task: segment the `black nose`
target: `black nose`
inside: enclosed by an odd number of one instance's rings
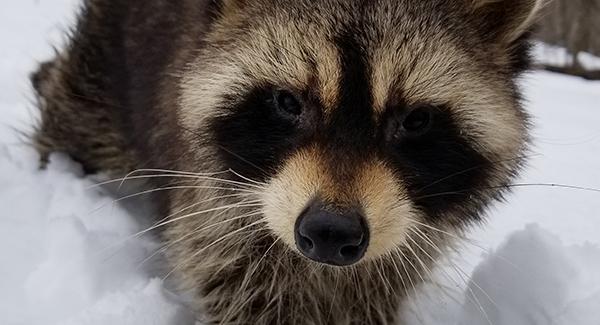
[[[362,215],[355,211],[343,213],[334,213],[323,209],[319,204],[315,204],[310,207],[298,218],[295,228],[295,235],[296,245],[300,252],[309,258],[315,261],[327,264],[339,266],[345,266],[353,264],[357,262],[364,256],[369,240],[369,232],[365,220]]]

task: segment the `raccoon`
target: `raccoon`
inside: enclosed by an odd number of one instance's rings
[[[101,171],[120,177],[144,178],[155,193],[160,212],[167,217],[155,225],[163,239],[170,272],[183,290],[194,290],[196,308],[206,324],[399,324],[399,310],[421,282],[427,281],[429,270],[465,230],[484,221],[486,207],[503,196],[525,162],[528,145],[528,117],[523,108],[517,79],[529,67],[528,41],[542,2],[536,0],[101,0],[85,0],[67,46],[32,76],[42,116],[33,140],[43,159],[56,150],[68,153],[90,173]]]

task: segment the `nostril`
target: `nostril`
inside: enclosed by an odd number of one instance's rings
[[[299,248],[303,251],[307,252],[313,249],[314,245],[313,241],[307,237],[300,234],[298,236],[298,245],[300,246]]]
[[[360,241],[357,246],[353,244],[342,246],[339,252],[342,258],[351,260],[355,259],[363,254],[366,242],[365,241],[365,235],[361,236]]]
[[[340,254],[344,259],[350,259],[350,260],[354,259],[359,255],[361,251],[361,247],[360,246],[352,245],[341,247]]]

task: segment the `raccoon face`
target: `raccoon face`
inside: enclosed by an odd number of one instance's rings
[[[446,231],[459,231],[478,220],[485,207],[502,194],[502,190],[518,171],[527,142],[527,119],[519,104],[519,96],[514,79],[525,67],[527,60],[524,36],[539,5],[539,1],[387,1],[292,1],[227,1],[220,7],[221,13],[206,41],[207,45],[187,72],[182,86],[181,113],[182,124],[206,134],[219,166],[267,184],[261,194],[262,212],[270,231],[294,250],[313,261],[338,266],[350,265],[383,256],[405,245],[410,232],[416,228],[432,227]]]

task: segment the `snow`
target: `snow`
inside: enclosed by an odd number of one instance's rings
[[[3,1],[0,16],[0,114],[0,257],[0,324],[16,325],[21,324],[195,324],[193,314],[184,299],[163,282],[154,268],[160,263],[141,263],[159,244],[152,236],[131,237],[148,225],[143,216],[150,209],[143,200],[125,204],[113,204],[114,196],[106,189],[95,186],[97,179],[82,176],[80,167],[61,154],[53,155],[48,170],[38,170],[36,152],[21,143],[14,129],[28,130],[36,116],[26,76],[39,61],[52,56],[50,44],[61,45],[63,32],[73,20],[78,0]],[[474,229],[456,256],[451,257],[435,270],[436,284],[423,285],[404,312],[406,324],[583,325],[600,324],[600,193],[589,191],[543,186],[523,186],[516,189],[507,204],[500,204],[490,214],[489,223],[484,227]],[[523,79],[529,108],[534,116],[534,149],[531,165],[519,183],[555,183],[600,189],[600,84],[544,72],[535,72]]]
[[[4,185],[0,191],[0,204],[3,208],[0,224],[0,256],[6,258],[0,269],[0,287],[4,289],[0,295],[0,324],[182,324],[174,321],[189,316],[173,295],[163,289],[161,280],[152,278],[147,268],[140,266],[140,262],[157,248],[157,244],[150,238],[143,237],[130,239],[122,250],[114,243],[119,243],[141,229],[142,225],[123,207],[112,204],[113,198],[94,186],[93,180],[79,177],[80,168],[65,157],[59,155],[53,156],[48,170],[40,171],[37,167],[36,155],[29,149],[21,147],[4,149],[0,159],[0,183]]]
[[[538,63],[546,64],[560,67],[569,64],[573,61],[573,55],[568,52],[565,48],[550,45],[540,42],[536,42],[533,51]],[[585,52],[579,53],[578,59],[583,68],[591,70],[600,70],[600,58],[592,54]]]
[[[478,265],[472,276],[470,288],[475,292],[493,324],[593,324],[594,318],[598,321],[597,314],[578,313],[578,310],[590,306],[600,306],[600,263],[600,251],[597,247],[587,246],[565,246],[559,237],[545,231],[539,225],[529,225],[524,230],[513,233],[497,252]],[[478,306],[473,298],[464,308],[463,324],[485,324],[484,314],[476,312]],[[494,301],[487,298],[475,283],[484,288]],[[515,288],[527,288],[516,292]]]

